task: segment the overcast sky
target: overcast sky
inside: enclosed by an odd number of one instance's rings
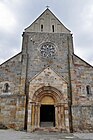
[[[47,5],[50,5],[50,9],[67,28],[70,29],[73,34],[74,42],[74,50],[76,55],[77,55],[92,65],[93,65],[93,0],[0,0],[0,64],[2,63],[13,56],[21,51],[22,43],[22,34],[25,28],[31,24],[46,8]]]

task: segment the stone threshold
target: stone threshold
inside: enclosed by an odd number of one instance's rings
[[[35,128],[33,132],[61,132],[65,133],[66,131],[67,130],[62,130],[62,128],[50,127],[42,127],[38,128]]]

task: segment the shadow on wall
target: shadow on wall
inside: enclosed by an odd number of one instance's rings
[[[8,129],[4,124],[0,123],[0,129]]]

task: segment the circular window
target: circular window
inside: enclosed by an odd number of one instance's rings
[[[49,43],[46,43],[42,45],[40,51],[41,51],[41,55],[46,58],[50,58],[54,56],[55,54],[55,46],[53,44]]]

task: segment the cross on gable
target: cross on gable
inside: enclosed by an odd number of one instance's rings
[[[48,9],[50,6],[47,5],[46,8]]]

